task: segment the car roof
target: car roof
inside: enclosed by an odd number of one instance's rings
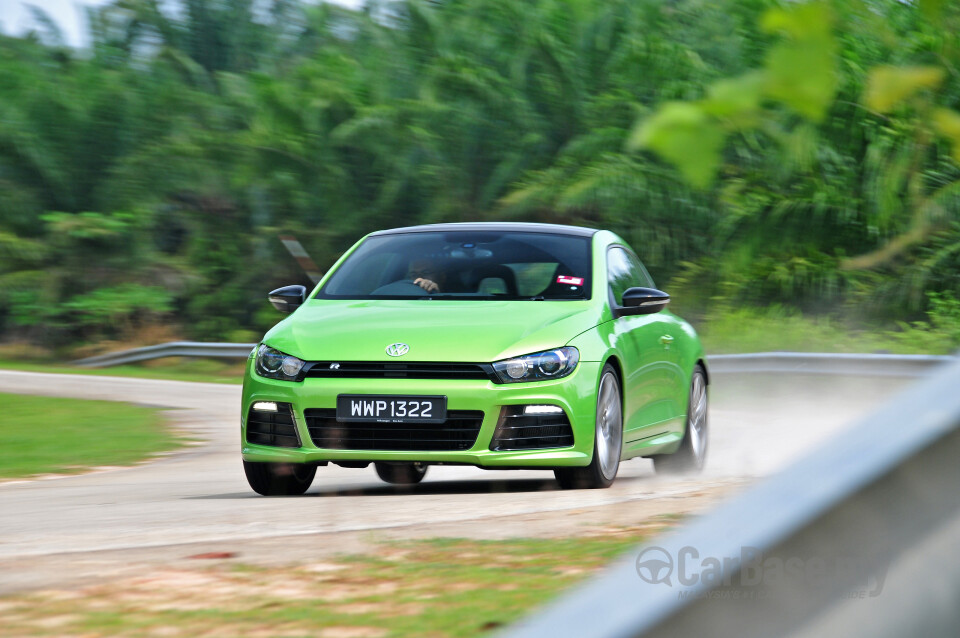
[[[467,222],[463,223],[445,223],[413,226],[377,231],[370,234],[374,236],[396,234],[430,232],[485,231],[530,232],[590,237],[597,233],[598,229],[566,225],[539,223],[505,222]]]

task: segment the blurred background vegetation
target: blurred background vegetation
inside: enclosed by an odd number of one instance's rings
[[[68,48],[53,18],[25,37],[0,36],[0,341],[62,353],[175,339],[254,341],[278,317],[263,300],[273,286],[308,281],[277,238],[293,233],[324,269],[366,231],[409,224],[483,220],[545,221],[610,228],[628,239],[681,312],[693,319],[718,349],[763,349],[776,337],[781,347],[947,352],[960,343],[960,6],[946,1],[864,0],[781,2],[770,0],[418,0],[370,2],[360,10],[296,0],[119,0],[88,11],[90,48]]]

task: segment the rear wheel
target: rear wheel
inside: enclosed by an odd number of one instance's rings
[[[304,494],[310,486],[315,476],[317,466],[304,464],[251,462],[244,460],[243,464],[246,477],[251,488],[259,494],[266,496],[291,496]]]
[[[618,378],[613,367],[607,363],[602,372],[597,394],[597,406],[593,457],[589,466],[570,468],[559,468],[555,470],[556,478],[562,489],[576,489],[581,488],[592,489],[609,487],[615,479],[618,471],[622,447],[623,426],[621,392]]]
[[[406,485],[416,484],[422,481],[427,471],[428,465],[420,463],[403,463],[375,462],[375,469],[378,476],[384,481],[391,484]]]
[[[691,379],[686,430],[680,446],[673,454],[652,456],[656,473],[668,474],[697,473],[703,469],[707,452],[708,436],[708,402],[706,376],[702,367],[698,364],[695,368]]]

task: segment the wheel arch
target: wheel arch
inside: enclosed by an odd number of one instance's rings
[[[616,354],[609,353],[600,369],[601,373],[604,367],[608,364],[612,365],[617,376],[621,392],[621,404],[624,400],[624,376],[622,364]]]
[[[710,385],[710,373],[706,361],[706,357],[700,356],[695,362],[695,367],[698,365],[703,369],[704,373],[705,381],[708,386]]]

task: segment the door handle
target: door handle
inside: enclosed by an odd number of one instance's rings
[[[669,335],[662,335],[659,340],[662,345],[669,346],[674,341],[674,337],[673,337]]]

